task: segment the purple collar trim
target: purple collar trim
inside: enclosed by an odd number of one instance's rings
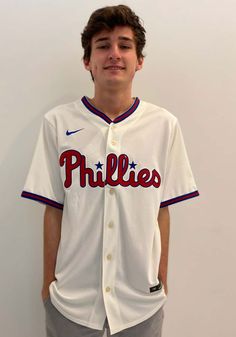
[[[100,117],[104,120],[109,124],[114,123],[118,123],[122,121],[131,115],[137,108],[140,102],[139,98],[137,96],[132,106],[125,112],[121,115],[112,120],[106,115],[101,111],[91,104],[86,97],[87,96],[83,96],[81,100],[82,102],[88,110]]]

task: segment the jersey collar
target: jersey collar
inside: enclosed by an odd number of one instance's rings
[[[112,120],[105,114],[101,111],[99,110],[89,102],[86,96],[83,96],[81,100],[85,107],[90,111],[101,118],[109,124],[114,123],[118,123],[122,121],[128,117],[135,112],[139,105],[140,101],[138,97],[135,98],[134,102],[130,108],[122,114],[114,119],[115,120]]]

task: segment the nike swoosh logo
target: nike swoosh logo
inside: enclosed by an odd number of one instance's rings
[[[71,131],[67,130],[66,133],[67,136],[69,136],[82,130],[84,129],[82,128],[74,131]]]

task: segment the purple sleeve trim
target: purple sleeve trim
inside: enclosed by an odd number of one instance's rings
[[[42,196],[32,193],[24,191],[23,191],[21,195],[21,197],[27,198],[33,200],[46,204],[59,209],[63,209],[63,204],[61,204],[57,202]]]
[[[199,192],[197,191],[195,191],[190,193],[171,199],[161,202],[160,207],[160,208],[168,206],[188,199],[199,196]]]

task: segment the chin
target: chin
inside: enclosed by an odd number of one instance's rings
[[[107,85],[110,85],[108,86],[113,85],[122,85],[126,82],[125,81],[120,79],[114,78],[110,79],[109,79],[106,81]]]

